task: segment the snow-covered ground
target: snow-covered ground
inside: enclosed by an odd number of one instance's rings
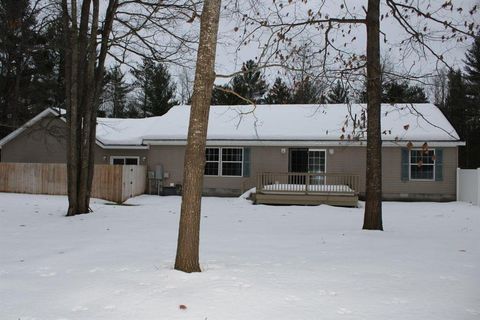
[[[128,206],[108,205],[97,199],[93,204],[94,214],[65,218],[66,197],[0,194],[0,319],[198,319],[202,320],[251,319],[389,319],[413,320],[442,319],[480,319],[480,208],[463,203],[384,203],[384,232],[362,232],[362,209],[333,208],[328,206],[308,207],[286,206],[253,206],[245,199],[205,198],[203,204],[201,250],[202,273],[186,274],[173,270],[179,214],[180,197],[143,196],[131,199]]]

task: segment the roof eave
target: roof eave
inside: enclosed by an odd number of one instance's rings
[[[312,140],[308,139],[300,140],[275,140],[245,139],[207,139],[207,146],[221,145],[224,146],[291,146],[366,146],[366,141],[328,140]],[[432,147],[451,147],[464,146],[466,142],[450,140],[440,141],[441,140],[433,141],[424,140],[412,141],[405,141],[401,140],[397,141],[391,140],[384,140],[381,146],[388,147],[404,147],[408,142],[412,142],[413,146],[416,147],[422,146],[425,142]],[[146,139],[142,142],[146,145],[171,145],[182,146],[186,145],[186,139]]]

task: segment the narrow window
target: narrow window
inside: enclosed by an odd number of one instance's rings
[[[210,176],[218,176],[219,174],[219,148],[206,148],[206,159],[205,170],[204,174]]]

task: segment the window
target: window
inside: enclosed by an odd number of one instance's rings
[[[410,150],[410,160],[409,164],[410,172],[410,180],[434,180],[435,176],[435,150],[412,149],[414,150]]]
[[[221,174],[224,176],[242,176],[243,149],[239,148],[222,148],[222,170]]]
[[[111,159],[110,163],[114,165],[138,165],[139,163],[139,157],[133,157],[117,156],[113,156],[109,159]]]
[[[242,176],[243,162],[243,148],[206,148],[206,158],[205,175],[212,176]]]
[[[219,153],[220,149],[218,148],[207,148],[206,151],[206,158],[205,175],[210,175],[215,176],[219,175]]]

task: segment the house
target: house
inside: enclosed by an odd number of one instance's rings
[[[204,188],[205,195],[239,195],[243,191],[258,185],[265,191],[273,191],[280,186],[286,187],[285,192],[294,190],[300,185],[307,185],[306,191],[323,191],[340,183],[330,183],[340,175],[343,187],[349,189],[355,187],[355,193],[363,195],[365,191],[366,146],[365,119],[365,104],[347,105],[268,105],[246,106],[211,106],[208,134]],[[437,107],[431,104],[382,105],[383,198],[389,199],[449,201],[456,198],[456,175],[458,147],[464,145],[452,126]],[[155,176],[164,190],[181,186],[183,177],[183,163],[190,108],[186,106],[175,106],[165,116],[137,119],[98,118],[95,162],[99,164],[139,164],[148,166],[151,178]],[[27,162],[60,163],[66,161],[65,122],[60,113],[53,109],[47,109],[23,126],[0,141],[1,162]],[[305,173],[301,177],[292,173]]]

